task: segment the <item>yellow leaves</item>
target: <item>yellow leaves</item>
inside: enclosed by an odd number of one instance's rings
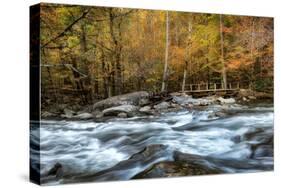
[[[70,36],[69,38],[68,36],[67,43],[69,48],[72,48],[76,46],[80,43],[80,41],[78,37],[79,36]]]

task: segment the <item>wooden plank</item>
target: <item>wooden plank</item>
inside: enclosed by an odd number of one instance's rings
[[[215,89],[217,90],[211,89],[207,89],[209,90],[191,90],[193,91],[189,90],[183,92],[189,92],[193,93],[194,91],[194,93],[201,92],[212,92],[227,91],[236,91],[239,89]]]

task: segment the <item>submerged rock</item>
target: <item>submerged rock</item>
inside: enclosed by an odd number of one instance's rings
[[[255,149],[255,150],[253,154],[253,158],[266,157],[273,157],[273,147],[269,145],[261,145],[259,146]]]
[[[93,105],[93,110],[99,110],[101,111],[105,109],[122,105],[139,105],[139,103],[142,103],[142,106],[146,101],[143,100],[149,98],[149,93],[145,91],[138,91],[140,92],[136,92],[125,94],[112,97],[106,99],[98,102]]]
[[[200,156],[188,154],[181,153],[176,151],[175,153],[174,151],[174,161],[165,161],[157,163],[153,165],[147,169],[142,172],[139,173],[132,178],[133,179],[151,178],[168,177],[190,176],[191,175],[199,175],[218,174],[223,172],[219,169],[213,168],[207,165],[207,160]]]

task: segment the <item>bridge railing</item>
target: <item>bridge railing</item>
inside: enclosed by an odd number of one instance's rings
[[[226,88],[224,88],[224,84],[222,83],[207,83],[191,84],[186,84],[185,87],[184,91],[208,91],[231,90],[239,89],[240,87],[240,83],[238,82],[234,82],[236,83],[228,83]]]

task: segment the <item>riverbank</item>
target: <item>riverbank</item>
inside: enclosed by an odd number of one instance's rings
[[[187,110],[200,109],[204,110],[207,106],[214,105],[218,105],[224,111],[232,108],[244,106],[254,106],[263,103],[263,105],[269,104],[269,105],[273,104],[273,98],[272,94],[257,92],[241,89],[234,97],[228,98],[223,98],[225,97],[215,95],[198,98],[193,98],[192,96],[177,92],[166,94],[151,95],[150,93],[143,91],[130,93],[112,97],[107,99],[101,100],[92,105],[80,106],[82,105],[68,105],[66,104],[49,106],[48,108],[42,109],[41,116],[42,119],[57,120],[63,119],[68,120],[83,120],[104,121],[114,117],[127,118],[137,116],[158,115],[161,113],[179,111],[185,109]]]

